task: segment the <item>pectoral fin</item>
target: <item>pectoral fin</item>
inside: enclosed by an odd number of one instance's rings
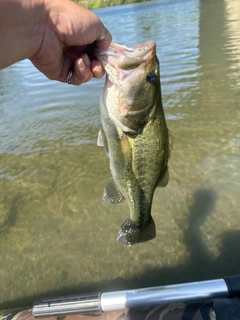
[[[103,147],[104,147],[104,149],[107,155],[108,155],[109,151],[108,150],[108,145],[107,140],[103,129],[102,127],[99,131],[98,135],[97,144],[98,146]]]
[[[111,178],[106,186],[104,190],[102,199],[107,203],[112,204],[117,204],[121,203],[124,199],[123,195],[121,193],[118,189],[115,183],[113,178]]]
[[[169,179],[169,174],[168,167],[166,167],[165,171],[162,177],[161,176],[161,180],[160,178],[157,185],[157,187],[166,187],[168,183]]]

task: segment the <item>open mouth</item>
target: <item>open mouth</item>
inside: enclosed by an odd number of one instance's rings
[[[108,51],[103,51],[96,48],[97,54],[100,60],[106,60],[105,56],[116,58],[116,59],[120,57],[121,56],[125,56],[133,58],[142,58],[155,47],[155,42],[151,40],[148,41],[142,44],[134,46],[131,48],[114,43],[111,43],[109,48]]]
[[[116,62],[119,67],[125,69],[130,69],[136,64],[138,65],[146,61],[151,59],[155,53],[155,41],[150,40],[142,44],[134,46],[130,48],[112,42],[109,47],[108,51],[104,51],[94,46],[94,51],[97,59],[101,61],[104,67],[109,64],[116,67]],[[123,67],[127,62],[128,67]],[[132,67],[129,66],[132,65]]]

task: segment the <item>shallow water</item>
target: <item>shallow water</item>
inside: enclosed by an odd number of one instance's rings
[[[120,6],[95,10],[113,34],[113,41],[130,46],[152,39],[156,41],[158,54],[161,64],[161,74],[163,101],[168,125],[175,139],[174,148],[170,162],[170,182],[166,188],[156,190],[152,210],[157,229],[157,237],[152,241],[131,247],[125,247],[115,241],[118,229],[128,216],[128,205],[111,206],[104,203],[101,198],[103,189],[110,176],[108,161],[102,149],[96,146],[96,139],[100,123],[98,101],[104,80],[94,80],[79,87],[49,81],[34,69],[27,60],[0,71],[0,281],[1,285],[0,306],[4,308],[31,304],[37,298],[46,296],[88,292],[99,290],[106,291],[209,279],[239,273],[240,208],[240,111],[240,5],[238,0],[177,0],[161,0],[154,2]]]

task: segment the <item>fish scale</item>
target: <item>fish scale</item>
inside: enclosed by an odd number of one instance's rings
[[[157,186],[165,187],[168,182],[168,160],[170,156],[171,141],[165,118],[162,104],[159,69],[159,62],[156,56],[156,46],[153,41],[149,41],[144,44],[129,48],[112,43],[106,53],[96,48],[96,54],[106,70],[106,81],[100,101],[102,128],[100,132],[98,141],[102,140],[98,145],[103,145],[108,153],[112,178],[105,188],[103,198],[107,203],[117,204],[126,199],[130,212],[130,216],[122,225],[118,233],[117,241],[128,246],[153,239],[156,235],[155,224],[151,215],[151,208],[154,191]]]

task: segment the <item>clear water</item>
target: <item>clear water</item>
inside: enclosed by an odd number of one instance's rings
[[[103,189],[110,177],[108,161],[102,148],[97,147],[96,142],[100,121],[98,101],[104,80],[94,80],[79,87],[49,81],[27,61],[20,62],[0,72],[0,302],[1,308],[29,305],[37,298],[47,296],[89,292],[98,290],[107,291],[167,284],[216,278],[240,272],[240,255],[239,251],[240,233],[240,71],[240,0],[161,0],[146,3],[113,7],[96,10],[113,35],[113,41],[130,46],[152,39],[156,41],[161,70],[163,100],[168,126],[175,138],[174,148],[170,162],[170,181],[168,186],[155,192],[152,213],[157,229],[157,237],[152,241],[131,247],[123,246],[116,241],[118,229],[129,215],[127,205],[111,206],[104,203],[101,198]]]

